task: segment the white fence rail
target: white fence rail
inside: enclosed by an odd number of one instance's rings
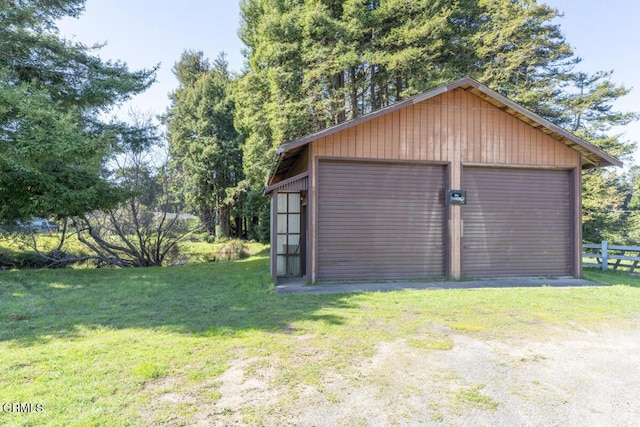
[[[583,244],[583,266],[596,267],[606,271],[610,268],[614,270],[622,269],[632,272],[639,268],[638,263],[640,263],[640,246],[631,246],[609,245],[607,241],[602,241],[601,244]],[[593,258],[596,262],[592,262]],[[586,259],[590,260],[587,263]]]

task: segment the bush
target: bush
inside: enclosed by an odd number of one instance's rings
[[[50,262],[36,253],[37,252],[14,252],[6,257],[4,253],[0,262],[1,262],[3,268],[44,268],[48,266]]]
[[[234,240],[230,240],[221,245],[214,253],[216,260],[224,261],[235,260],[245,258],[249,256],[247,249],[245,246],[245,242],[241,240],[236,239]]]
[[[27,269],[31,268],[35,269],[40,268],[62,268],[74,263],[71,261],[63,261],[68,255],[66,252],[58,250],[46,252],[44,257],[34,251],[23,251],[17,252],[9,251],[0,253],[0,268],[6,269],[10,269],[14,268],[19,269]]]

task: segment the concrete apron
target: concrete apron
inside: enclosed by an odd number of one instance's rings
[[[414,282],[400,281],[364,282],[324,282],[312,285],[306,283],[300,278],[281,280],[275,289],[279,295],[320,294],[358,292],[377,292],[424,289],[438,290],[443,289],[467,289],[490,288],[546,287],[571,287],[594,286],[603,286],[602,284],[582,279],[576,279],[572,277],[517,277],[513,278],[489,278],[474,280],[452,281]]]

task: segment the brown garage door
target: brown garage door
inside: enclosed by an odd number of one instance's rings
[[[336,279],[375,279],[441,277],[445,275],[445,214],[443,202],[445,171],[443,166],[359,162],[321,161],[318,166],[318,276],[319,280]]]
[[[467,190],[467,205],[462,206],[463,230],[463,275],[469,277],[510,276],[570,275],[570,235],[571,213],[569,190],[570,175],[568,171],[482,168],[465,168],[463,175],[463,188]]]

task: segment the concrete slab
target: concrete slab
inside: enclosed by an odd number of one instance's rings
[[[319,284],[309,285],[298,279],[285,279],[274,288],[279,295],[322,294],[357,292],[379,292],[405,290],[429,289],[433,290],[448,289],[508,288],[531,287],[567,287],[600,286],[604,285],[595,282],[569,277],[542,278],[536,277],[517,277],[513,278],[492,278],[472,280],[454,281],[411,282],[401,281],[367,282],[324,282]]]

